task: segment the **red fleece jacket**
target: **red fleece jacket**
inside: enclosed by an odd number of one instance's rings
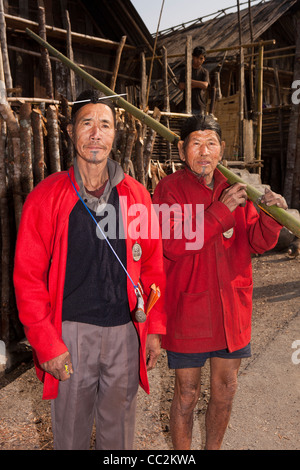
[[[78,199],[67,172],[60,172],[50,176],[40,183],[28,196],[24,205],[18,235],[15,254],[14,281],[17,305],[20,319],[24,326],[25,333],[33,349],[35,364],[38,378],[44,383],[43,399],[54,399],[57,395],[59,381],[51,375],[43,371],[39,365],[65,352],[67,349],[61,337],[63,295],[68,243],[68,228],[69,216]],[[116,187],[120,198],[120,202],[124,224],[126,229],[127,269],[135,285],[140,278],[146,297],[149,293],[151,284],[155,283],[162,290],[162,296],[149,314],[145,323],[137,323],[133,318],[140,340],[140,385],[149,394],[149,385],[147,376],[145,350],[147,334],[165,334],[166,319],[163,309],[163,295],[165,282],[161,240],[148,238],[131,238],[128,232],[131,222],[135,220],[136,214],[129,215],[131,204],[142,204],[146,216],[151,214],[151,197],[142,185],[126,174],[124,179]],[[130,310],[134,311],[136,304],[136,297],[132,283],[128,278],[127,288]],[[132,248],[135,242],[141,243],[142,256],[139,261],[133,261]],[[68,172],[75,185],[73,166]],[[131,233],[139,233],[132,229]]]
[[[214,187],[213,191],[204,184],[188,169],[183,169],[162,179],[156,188],[152,202],[159,205],[166,204],[175,208],[174,214],[171,218],[171,235],[168,240],[164,235],[164,226],[168,221],[161,220],[166,275],[167,281],[165,296],[165,307],[167,314],[167,333],[162,342],[164,348],[173,351],[189,353],[205,352],[227,348],[232,352],[247,345],[251,338],[252,293],[253,289],[251,253],[262,253],[276,244],[281,226],[269,216],[262,212],[258,213],[253,204],[248,201],[245,207],[238,207],[233,213],[222,203],[218,200],[222,192],[228,185],[226,178],[216,169],[214,173]],[[204,245],[187,250],[187,245],[191,240],[184,236],[180,238],[175,238],[175,228],[183,224],[184,220],[182,216],[184,204],[193,204],[194,210],[191,220],[195,228],[196,223],[195,210],[196,204],[204,204]],[[233,227],[233,233],[230,239],[222,234]],[[198,229],[202,221],[198,218]]]

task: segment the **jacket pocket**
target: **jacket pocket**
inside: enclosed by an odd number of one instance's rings
[[[235,297],[235,302],[239,318],[239,322],[240,332],[242,332],[249,328],[251,324],[252,308],[252,304],[253,282],[249,286],[241,287],[234,287]]]
[[[210,292],[206,291],[201,293],[191,293],[181,292],[176,313],[175,334],[175,338],[180,339],[212,338],[212,333],[211,310],[209,295]]]

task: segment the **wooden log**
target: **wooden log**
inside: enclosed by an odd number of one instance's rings
[[[63,169],[68,170],[73,163],[74,157],[74,147],[67,131],[67,126],[71,119],[71,112],[68,101],[64,96],[61,96],[61,113],[62,115],[60,129],[61,127],[62,133],[61,139],[62,145],[62,165]]]
[[[21,183],[22,189],[25,194],[25,197],[30,193],[33,188],[33,179],[32,156],[32,146],[31,142],[32,138],[31,117],[31,103],[25,103],[21,105],[19,113],[20,135],[20,147],[21,155],[20,153],[21,165]]]
[[[156,131],[150,128],[148,132],[145,145],[144,156],[144,166],[145,180],[145,184],[146,186],[148,182],[149,172],[149,168],[154,145],[156,136]],[[155,120],[159,121],[161,117],[161,113],[159,109],[158,108],[154,108],[153,117]]]
[[[8,137],[11,145],[12,151],[12,175],[14,208],[16,229],[17,231],[19,226],[23,204],[22,196],[21,179],[20,142],[20,133],[19,124],[11,108],[6,101],[6,97],[1,95],[0,98],[0,113],[2,117],[5,121],[7,125],[8,133]]]
[[[60,171],[61,171],[60,153],[59,136],[58,116],[58,112],[56,106],[51,105],[47,108],[46,115],[47,123],[46,125],[48,133],[47,138],[49,150],[50,173],[54,173]]]
[[[33,165],[34,185],[36,185],[45,178],[45,158],[44,139],[43,122],[43,118],[41,112],[37,109],[33,109],[31,115],[31,119],[33,135],[33,146],[34,150]]]
[[[144,150],[144,127],[140,121],[136,121],[137,137],[135,144],[135,152],[134,165],[136,178],[139,182],[145,186],[145,181],[144,160],[143,156]]]
[[[127,139],[123,163],[123,169],[126,174],[129,174],[131,157],[133,148],[137,133],[135,124],[135,120],[133,116],[129,115],[126,114],[126,127]]]
[[[10,230],[9,215],[8,200],[6,178],[6,167],[5,163],[6,147],[6,125],[3,119],[0,116],[0,207],[1,229],[1,319],[0,330],[1,338],[7,345],[9,342],[9,321],[10,299],[11,290],[10,267]]]
[[[46,97],[52,99],[54,98],[51,64],[48,51],[43,47],[41,47],[41,58],[42,74],[45,81],[44,86],[45,84]],[[39,7],[38,10],[39,36],[46,42],[46,31],[45,10],[43,7]]]
[[[118,74],[121,57],[122,53],[127,37],[126,35],[122,36],[119,46],[117,50],[114,68],[112,77],[111,78],[110,87],[113,91],[115,90],[116,82]]]

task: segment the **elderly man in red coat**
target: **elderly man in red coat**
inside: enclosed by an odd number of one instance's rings
[[[151,215],[151,198],[146,189],[134,179],[124,174],[120,165],[110,157],[116,133],[114,104],[98,92],[89,89],[80,95],[72,110],[72,123],[67,127],[76,151],[76,158],[70,170],[53,174],[40,183],[31,193],[25,202],[17,240],[14,274],[15,291],[19,315],[33,350],[37,374],[43,382],[43,398],[51,400],[54,449],[79,450],[89,449],[92,428],[95,418],[96,426],[96,450],[133,449],[136,399],[139,383],[149,393],[147,371],[154,367],[160,352],[160,336],[165,333],[165,316],[161,299],[155,305],[143,324],[137,321],[134,312],[138,303],[149,295],[153,283],[160,287],[162,294],[164,287],[163,259],[161,240],[140,236],[139,231],[129,230],[134,218],[129,211],[136,204],[145,208],[145,213]],[[140,284],[143,290],[136,290]]]
[[[164,255],[167,280],[165,303],[167,315],[167,333],[161,345],[167,350],[169,367],[175,369],[175,389],[170,416],[170,426],[174,449],[190,449],[193,423],[193,411],[199,397],[201,372],[206,360],[210,359],[211,373],[210,399],[206,416],[206,449],[219,449],[229,420],[237,383],[237,376],[242,357],[250,357],[252,297],[253,284],[251,262],[251,253],[261,253],[275,246],[281,226],[273,219],[263,212],[258,213],[252,202],[247,201],[246,185],[240,183],[230,186],[216,166],[223,156],[225,144],[222,140],[220,125],[211,116],[194,116],[187,119],[182,128],[180,141],[178,147],[181,160],[186,164],[184,168],[162,179],[155,190],[153,204],[159,208],[169,206],[173,211],[162,211],[161,224],[163,232],[169,223],[170,237],[163,236]],[[286,202],[282,197],[269,190],[263,196],[264,203],[286,208]],[[184,207],[192,207],[188,213]],[[195,234],[193,242],[190,234]],[[203,208],[202,215],[199,206]],[[187,230],[189,224],[193,226]]]

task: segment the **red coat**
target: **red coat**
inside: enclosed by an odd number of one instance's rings
[[[216,169],[214,175],[215,182],[213,191],[200,182],[190,170],[184,169],[162,179],[156,188],[153,199],[154,204],[180,204],[181,208],[172,219],[172,223],[181,219],[183,204],[204,204],[204,243],[202,248],[187,251],[186,242],[192,242],[183,236],[180,240],[173,237],[167,240],[162,232],[167,282],[165,296],[165,307],[167,314],[167,334],[163,339],[162,346],[168,350],[188,353],[205,352],[227,348],[232,351],[242,348],[249,343],[251,336],[252,293],[253,289],[251,253],[261,253],[275,246],[281,226],[270,217],[262,212],[259,215],[253,204],[248,201],[245,207],[238,207],[232,214],[223,203],[218,201],[221,193],[228,185],[225,177]],[[231,238],[227,238],[222,234],[233,227],[233,234]]]
[[[61,317],[67,252],[69,216],[78,199],[67,172],[59,172],[48,177],[29,194],[24,205],[16,246],[14,274],[14,281],[17,305],[20,319],[24,326],[25,333],[33,349],[37,375],[44,384],[43,399],[54,399],[57,395],[59,381],[51,375],[43,371],[39,365],[65,352],[67,349],[61,337]],[[141,279],[145,294],[149,294],[151,283],[155,283],[164,291],[165,280],[163,270],[163,261],[161,241],[148,239],[131,239],[127,231],[126,243],[127,255],[127,269],[135,285]],[[151,311],[145,323],[134,322],[140,339],[140,384],[148,394],[149,386],[146,367],[145,349],[147,333],[165,334],[165,321],[162,297]],[[142,185],[126,174],[124,179],[116,186],[119,196],[124,196],[120,201],[124,225],[127,229],[136,217],[127,215],[131,204],[140,203],[150,210],[151,200],[149,194]],[[136,296],[131,282],[127,277],[127,288],[130,310],[134,310],[136,306]],[[133,261],[132,246],[137,241],[142,246],[142,258],[138,261]],[[75,184],[74,171],[71,167],[69,174]]]

